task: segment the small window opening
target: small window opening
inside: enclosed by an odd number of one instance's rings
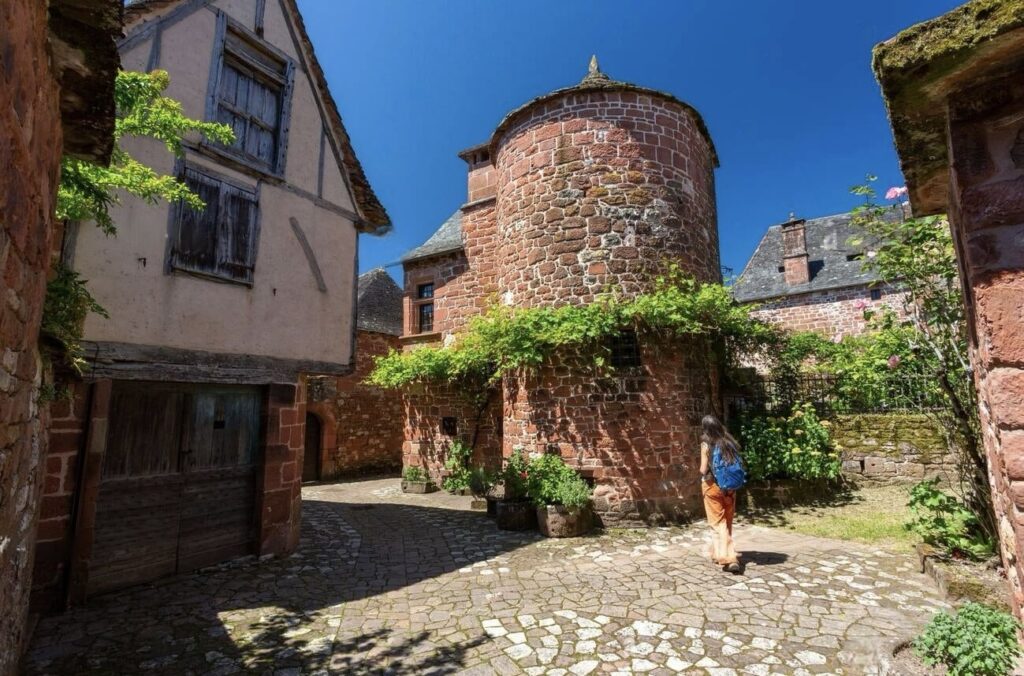
[[[417,299],[430,299],[434,297],[434,283],[427,283],[418,285],[417,290]]]
[[[457,435],[458,431],[457,418],[452,416],[445,416],[441,418],[441,430],[443,434],[453,437]]]
[[[425,303],[418,306],[418,315],[419,329],[420,333],[427,333],[433,331],[434,307],[433,303]]]
[[[870,289],[870,296],[871,300],[876,301],[882,299],[882,293],[881,289]]]
[[[638,340],[636,332],[632,330],[626,330],[618,333],[612,338],[609,346],[610,354],[610,363],[613,368],[633,368],[641,366],[641,358]]]
[[[784,273],[785,271],[785,267],[784,265],[780,265],[779,267],[778,265],[778,272],[780,273]]]

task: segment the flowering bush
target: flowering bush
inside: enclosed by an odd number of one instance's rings
[[[522,500],[528,496],[528,460],[522,448],[516,448],[507,460],[501,475],[504,486],[504,499],[509,500]]]
[[[832,447],[828,429],[830,422],[819,420],[812,405],[806,403],[797,405],[789,416],[770,416],[760,415],[744,417],[740,422],[740,440],[743,447],[742,455],[750,478],[756,480],[788,478],[803,479],[834,478],[838,476],[841,466],[838,449]]]
[[[559,505],[572,509],[578,509],[586,506],[590,501],[591,488],[577,472],[565,464],[560,455],[546,454],[530,461],[528,473],[528,492],[536,506]]]

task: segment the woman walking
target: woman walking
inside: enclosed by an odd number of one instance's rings
[[[732,537],[732,528],[735,512],[736,490],[744,484],[746,479],[738,442],[724,427],[716,417],[708,415],[702,419],[701,458],[702,492],[707,519],[713,531],[711,554],[712,561],[730,573],[739,574],[741,570]]]

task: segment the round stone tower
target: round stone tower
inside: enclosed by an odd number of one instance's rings
[[[721,280],[714,189],[715,150],[699,113],[670,94],[611,80],[592,58],[589,72],[579,84],[544,95],[511,112],[498,126],[488,145],[496,171],[497,290],[502,303],[520,308],[588,303],[612,289],[627,297],[644,292],[662,267],[672,262],[699,281],[716,282]],[[702,339],[664,339],[627,332],[606,346],[612,371],[595,370],[593,355],[568,356],[541,368],[506,377],[503,383],[502,451],[506,456],[518,447],[530,452],[557,453],[595,482],[594,505],[605,522],[682,520],[699,513],[699,422],[702,415],[717,410],[717,373],[710,346]]]
[[[643,290],[661,264],[672,261],[699,280],[720,281],[720,271],[713,172],[718,159],[703,121],[696,110],[669,94],[613,80],[599,70],[596,58],[592,58],[589,72],[579,84],[543,95],[508,114],[491,137],[490,152],[497,170],[497,223],[501,254],[498,258],[498,284],[504,303],[517,306],[555,305],[592,302],[595,296],[614,287],[627,297]]]

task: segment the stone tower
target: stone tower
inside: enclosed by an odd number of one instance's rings
[[[579,84],[545,94],[506,115],[488,142],[460,153],[468,166],[468,201],[425,244],[406,255],[407,346],[446,339],[461,330],[467,319],[495,302],[518,308],[590,303],[611,289],[628,298],[649,289],[655,274],[670,262],[702,282],[721,280],[714,189],[715,150],[699,113],[672,95],[610,79],[592,58],[589,71]],[[450,388],[436,388],[406,396],[405,463],[437,467],[446,436],[436,422],[445,417],[454,436],[476,438],[477,460],[494,466],[519,447],[529,452],[557,453],[595,483],[595,507],[605,522],[681,520],[699,511],[699,417],[717,408],[717,372],[709,345],[697,338],[663,338],[627,330],[600,350],[611,359],[611,369],[595,370],[593,353],[561,358],[542,368],[507,376],[491,407],[482,413],[467,410]],[[417,330],[414,310],[428,301],[435,320]],[[430,299],[416,298],[428,287]]]

